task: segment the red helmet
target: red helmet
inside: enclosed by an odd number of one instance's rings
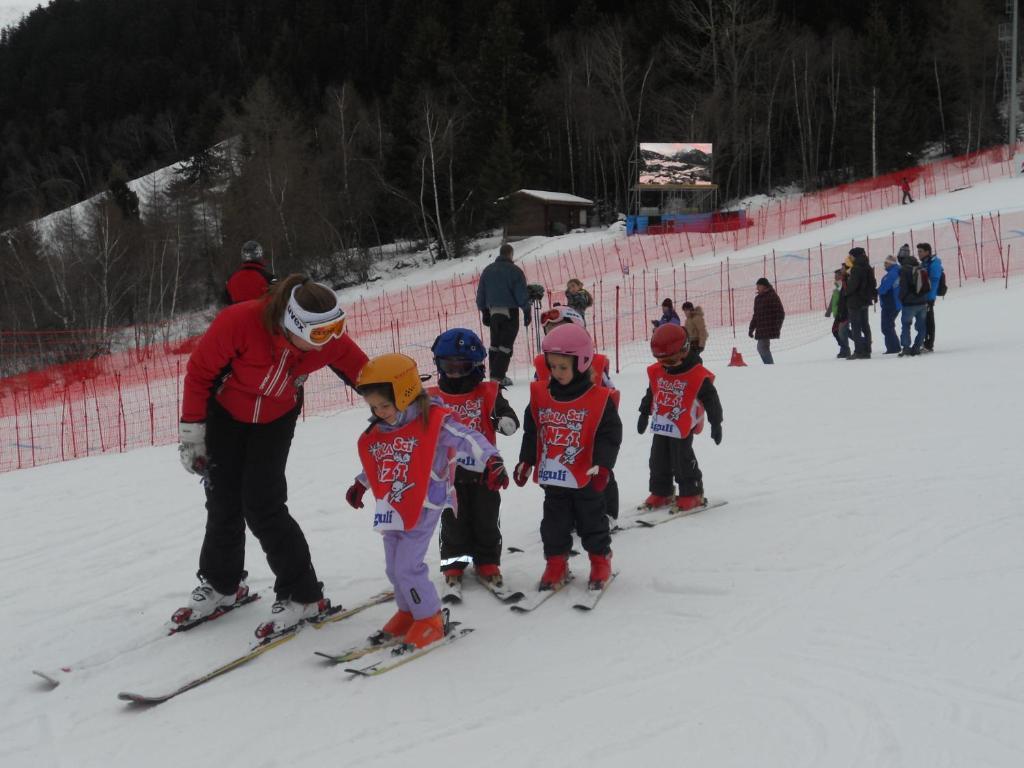
[[[573,324],[557,326],[543,338],[542,351],[546,353],[556,353],[576,357],[578,371],[582,373],[590,368],[595,352],[593,340],[587,331],[580,326]]]
[[[685,356],[689,352],[690,342],[687,332],[682,326],[673,324],[665,324],[658,327],[653,334],[650,342],[652,354],[657,358],[670,357],[681,353]]]

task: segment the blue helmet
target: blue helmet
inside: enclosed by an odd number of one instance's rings
[[[435,363],[442,376],[465,375],[477,370],[482,373],[487,355],[487,351],[483,343],[476,333],[466,328],[454,328],[446,331],[436,338],[431,348]],[[460,373],[457,368],[450,365],[442,365],[442,360],[453,361],[464,361],[471,365],[465,366],[465,373]]]

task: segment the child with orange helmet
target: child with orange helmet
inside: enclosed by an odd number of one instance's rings
[[[611,541],[604,494],[621,445],[623,429],[609,388],[594,385],[590,375],[595,345],[586,330],[572,323],[554,328],[545,338],[542,345],[550,372],[550,380],[531,382],[530,403],[524,415],[520,458],[514,474],[517,485],[524,486],[530,477],[544,488],[545,495],[541,530],[546,566],[539,587],[541,591],[558,589],[569,580],[568,563],[574,527],[591,559],[590,589],[602,589],[611,577]]]
[[[699,362],[684,327],[666,323],[656,329],[650,341],[652,354],[658,361],[647,368],[649,386],[639,408],[638,433],[643,434],[651,420],[653,436],[649,464],[650,471],[649,496],[642,506],[652,509],[669,506],[673,501],[674,481],[679,484],[679,492],[674,502],[678,512],[692,511],[704,505],[702,476],[693,448],[693,435],[702,431],[705,415],[711,426],[711,436],[717,446],[722,440],[722,408],[714,383],[714,375]]]
[[[471,456],[487,487],[495,491],[508,486],[508,476],[498,451],[483,435],[456,420],[450,410],[431,400],[423,388],[415,360],[401,354],[386,354],[370,360],[359,374],[356,387],[372,410],[371,424],[359,438],[358,448],[363,470],[345,495],[352,508],[363,508],[362,497],[369,487],[375,500],[373,528],[383,534],[387,576],[393,585],[398,610],[377,636],[404,637],[404,643],[420,648],[444,637],[441,602],[424,559],[443,511],[454,506],[453,479],[456,453]]]

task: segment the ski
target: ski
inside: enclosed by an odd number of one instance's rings
[[[431,652],[443,646],[449,645],[473,632],[474,628],[464,628],[454,629],[458,622],[451,622],[450,631],[440,640],[424,647],[418,649],[413,646],[405,644],[399,645],[391,650],[388,656],[382,660],[361,668],[346,668],[345,671],[350,675],[349,679],[354,679],[358,677],[371,677],[380,675],[402,666]]]
[[[321,657],[334,664],[352,661],[377,652],[383,649],[399,645],[405,640],[403,636],[394,636],[378,631],[363,644],[352,647],[340,652],[330,653],[315,650],[314,655]]]
[[[726,505],[728,501],[708,501],[703,505],[687,511],[679,511],[672,507],[650,512],[621,522],[616,528],[618,531],[636,528],[649,528],[711,509]]]
[[[526,595],[521,591],[515,590],[505,585],[503,578],[498,584],[478,576],[478,581],[501,602],[508,604],[516,603],[522,600]]]
[[[124,654],[146,647],[167,637],[185,632],[219,618],[236,608],[260,599],[259,593],[250,593],[246,598],[231,605],[219,608],[207,617],[182,624],[166,623],[159,633],[129,644],[109,647],[98,653],[83,659],[76,663],[61,666],[55,670],[32,669],[31,673],[41,678],[55,688],[70,674],[102,665]]]
[[[361,612],[366,609],[393,599],[393,592],[383,591],[347,609],[337,606],[315,618],[299,624],[286,631],[260,640],[246,653],[228,661],[203,674],[196,676],[177,687],[158,694],[144,694],[127,691],[118,693],[117,699],[139,705],[156,705],[182,694],[239,667],[269,651],[284,644],[295,637],[303,629],[308,626],[318,629]]]
[[[520,602],[510,605],[510,609],[515,612],[524,613],[533,611],[563,589],[574,578],[572,573],[568,573],[566,581],[554,588],[543,590],[538,590],[525,596]]]
[[[610,577],[600,586],[595,588],[589,584],[584,594],[573,603],[573,608],[582,611],[590,611],[595,607],[611,583],[616,577],[618,573],[612,573]]]

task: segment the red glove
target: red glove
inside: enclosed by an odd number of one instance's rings
[[[484,477],[486,486],[489,490],[494,491],[507,488],[509,484],[509,478],[501,457],[497,455],[492,455],[488,460],[485,466]]]
[[[524,487],[529,480],[532,469],[532,465],[525,462],[520,462],[516,467],[514,471],[513,478],[517,486]]]
[[[596,473],[593,474],[593,478],[590,482],[591,487],[598,492],[603,492],[607,487],[611,477],[611,474],[610,470],[604,467],[598,467]]]
[[[355,509],[360,509],[364,507],[362,499],[367,489],[362,483],[356,480],[346,492],[345,497],[348,504]]]

